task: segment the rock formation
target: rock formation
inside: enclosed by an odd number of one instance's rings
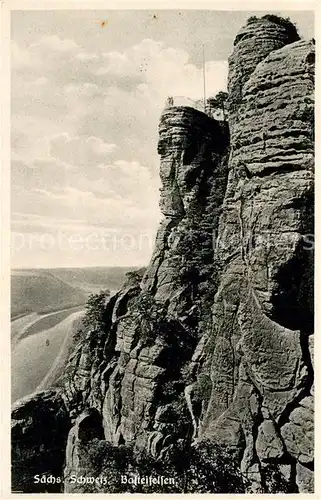
[[[65,465],[65,491],[108,491],[108,487],[97,484],[88,490],[67,482],[71,474],[104,474],[103,467],[84,459],[83,450],[97,443],[107,443],[116,448],[124,446],[159,461],[166,460],[175,449],[183,450],[187,442],[196,449],[204,443],[221,447],[237,457],[249,491],[279,491],[282,484],[288,492],[313,491],[313,267],[312,237],[313,233],[314,99],[314,43],[300,40],[293,25],[274,16],[260,18],[252,18],[236,37],[233,52],[229,60],[229,126],[189,107],[170,107],[163,112],[160,123],[158,148],[162,186],[160,203],[163,219],[157,234],[153,256],[143,278],[133,274],[118,293],[106,303],[103,328],[92,328],[76,346],[66,368],[66,386],[61,394],[41,395],[21,403],[13,413],[13,445],[15,463],[35,450],[33,441],[24,440],[20,431],[30,411],[38,413],[44,404],[57,404],[64,421],[58,442],[62,451],[69,432],[65,464],[59,457],[60,474]],[[56,422],[50,429],[54,433],[61,429]]]
[[[63,483],[54,481],[45,484],[38,482],[35,476],[47,475],[60,478],[63,465],[64,464],[68,433],[71,427],[70,419],[62,398],[56,391],[39,392],[37,395],[24,398],[19,402],[13,405],[12,412],[12,429],[11,433],[12,447],[12,490],[16,492],[34,493],[43,492],[54,493],[63,491]]]
[[[313,331],[313,258],[309,238],[313,233],[313,182],[314,150],[313,127],[313,80],[314,46],[313,42],[297,41],[271,52],[260,51],[260,44],[267,48],[273,45],[274,33],[264,29],[266,20],[249,24],[237,38],[235,48],[230,60],[229,89],[233,104],[229,119],[231,135],[231,154],[229,164],[229,179],[218,231],[220,238],[216,250],[217,267],[222,269],[213,308],[213,335],[215,340],[211,362],[212,394],[202,428],[202,436],[239,447],[240,435],[244,436],[246,445],[242,462],[242,468],[259,489],[265,465],[278,460],[290,474],[305,475],[310,478],[313,459],[313,409],[312,394],[313,372],[309,344]],[[232,89],[239,84],[238,67],[248,68],[248,54],[252,52],[254,44],[262,58],[254,68],[252,58],[238,97]],[[301,479],[297,485],[302,492],[305,488]]]
[[[106,440],[116,445],[120,443],[133,444],[137,448],[158,457],[179,438],[182,432],[190,432],[190,423],[184,423],[187,417],[181,368],[191,361],[198,339],[204,335],[209,296],[208,281],[213,275],[213,265],[212,234],[218,223],[219,208],[222,203],[227,181],[227,161],[228,131],[226,126],[191,108],[174,107],[165,111],[161,120],[158,150],[161,157],[161,168],[160,173],[162,180],[161,207],[164,217],[157,235],[154,255],[141,283],[128,283],[108,304],[106,310],[106,327],[104,332],[92,331],[70,361],[69,366],[70,374],[66,394],[68,406],[77,412],[84,407],[93,407],[101,411]],[[208,204],[212,206],[211,212],[205,214]]]

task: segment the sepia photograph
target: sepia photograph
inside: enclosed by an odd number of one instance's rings
[[[75,493],[209,493],[216,494],[314,493],[314,275],[315,53],[314,10],[281,9],[262,10],[259,0],[249,10],[205,8],[156,7],[65,8],[17,8],[10,11],[10,57],[11,295],[10,318],[11,381],[11,493]]]

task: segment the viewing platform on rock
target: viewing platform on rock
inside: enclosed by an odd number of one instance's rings
[[[193,101],[185,98],[185,102],[183,105],[183,100],[177,101],[165,107],[160,117],[159,130],[158,153],[166,156],[171,155],[173,151],[190,150],[190,149],[197,150],[206,137],[212,144],[212,149],[218,152],[225,149],[229,141],[229,131],[228,122],[221,120],[217,120],[201,109],[201,106],[196,107],[192,106]]]
[[[212,107],[207,101],[205,103],[203,99],[194,100],[190,98],[183,96],[171,96],[167,98],[163,112],[174,107],[178,107],[191,108],[209,116],[209,117],[219,121],[224,121],[221,111]]]

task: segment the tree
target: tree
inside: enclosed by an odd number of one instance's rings
[[[207,103],[212,110],[217,111],[222,111],[223,116],[223,120],[226,121],[227,119],[227,109],[226,102],[228,98],[228,94],[226,92],[220,91],[215,97],[211,97],[207,99]]]
[[[159,335],[164,336],[168,335],[169,325],[166,315],[167,315],[167,309],[166,305],[157,302],[149,291],[143,291],[134,299],[131,311],[131,316],[139,322],[141,333],[140,339],[152,341]]]
[[[264,19],[276,24],[282,27],[286,30],[287,34],[287,36],[291,42],[287,43],[291,43],[299,40],[300,38],[295,23],[292,22],[289,17],[283,17],[272,14],[267,14],[261,17]]]
[[[106,303],[110,295],[110,292],[107,288],[106,290],[102,290],[97,294],[91,294],[89,297],[85,306],[86,312],[83,320],[83,324],[87,327],[92,327],[96,329],[104,328],[104,321],[103,321]]]
[[[202,442],[196,447],[190,455],[189,480],[189,491],[195,493],[245,493],[246,481],[240,470],[239,460],[236,454],[227,449],[223,446],[208,442]]]
[[[132,271],[128,271],[125,276],[126,276],[126,284],[132,286],[139,285],[141,282],[146,270],[146,268],[140,268],[140,269]]]
[[[163,487],[148,487],[136,489],[136,492],[141,491],[145,493],[245,493],[246,480],[241,473],[238,458],[229,451],[213,443],[201,443],[197,447],[185,446],[173,446],[171,453],[162,459],[157,461],[148,456],[141,456],[138,464],[138,471],[140,475],[165,476],[175,478],[175,486]]]

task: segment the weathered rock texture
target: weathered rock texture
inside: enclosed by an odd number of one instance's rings
[[[291,466],[290,481],[295,477],[295,467],[301,479],[297,484],[301,492],[310,488],[309,484],[304,485],[302,466],[311,470],[313,459],[313,402],[310,393],[313,377],[309,343],[313,322],[313,256],[308,235],[313,234],[313,167],[314,159],[313,118],[314,86],[313,78],[314,46],[312,42],[300,41],[288,44],[293,40],[278,36],[279,28],[270,23],[267,30],[265,20],[252,23],[238,34],[234,51],[230,59],[229,91],[233,103],[229,119],[231,135],[231,154],[229,164],[229,180],[218,231],[219,239],[216,250],[217,267],[222,270],[213,309],[213,354],[211,358],[212,393],[201,431],[202,437],[225,442],[231,446],[240,446],[242,436],[245,441],[242,469],[248,475],[253,474],[253,489],[260,489],[265,465],[279,462]],[[246,76],[240,86],[239,67],[244,69]],[[254,46],[257,59],[249,58]],[[283,47],[274,43],[276,38]]]
[[[161,176],[162,180],[161,207],[164,217],[157,235],[155,250],[151,263],[141,283],[129,283],[111,299],[106,308],[106,328],[100,332],[95,331],[89,332],[85,342],[77,348],[69,364],[69,375],[66,387],[66,403],[75,414],[85,407],[94,407],[100,411],[106,440],[116,445],[122,443],[134,445],[137,449],[159,456],[183,435],[192,431],[184,396],[184,383],[181,370],[191,360],[198,340],[205,332],[205,320],[209,321],[209,295],[208,280],[214,278],[212,239],[213,230],[217,228],[219,211],[225,193],[227,178],[227,161],[228,131],[226,124],[217,122],[192,108],[174,107],[165,111],[161,120],[158,150],[161,157]],[[209,204],[214,209],[208,210]]]
[[[314,43],[300,40],[293,26],[271,17],[251,20],[236,37],[234,49],[229,61],[229,127],[192,108],[174,107],[165,110],[161,118],[158,150],[161,160],[160,173],[162,184],[160,207],[164,216],[159,229],[151,262],[142,280],[134,275],[106,305],[103,329],[91,329],[76,348],[68,363],[63,399],[73,424],[67,444],[65,475],[89,473],[80,452],[84,442],[105,441],[117,447],[124,444],[155,459],[165,459],[174,447],[183,449],[186,443],[198,444],[204,441],[226,446],[229,453],[235,452],[240,458],[240,467],[249,482],[249,491],[277,491],[281,486],[292,492],[313,491],[313,298],[313,256],[310,236],[313,232],[314,82]],[[66,481],[66,492],[78,491]],[[43,398],[39,395],[35,405]]]
[[[12,490],[17,492],[34,493],[46,492],[50,493],[63,492],[64,486],[62,482],[51,482],[47,484],[36,482],[35,475],[46,475],[60,478],[64,464],[68,433],[71,427],[70,419],[61,395],[54,391],[39,392],[35,397],[27,397],[13,406],[12,413],[11,433],[12,449]]]

